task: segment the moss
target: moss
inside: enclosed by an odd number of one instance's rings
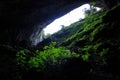
[[[95,64],[107,64],[106,57],[106,55],[114,53],[116,53],[120,50],[118,49],[120,45],[120,40],[119,36],[120,34],[119,30],[120,30],[118,26],[120,25],[119,22],[119,15],[117,11],[119,11],[119,9],[120,5],[118,5],[113,8],[109,10],[101,12],[96,13],[93,15],[89,16],[85,19],[81,21],[77,22],[76,23],[71,25],[71,26],[66,28],[66,30],[62,33],[61,31],[61,37],[59,38],[63,38],[63,37],[65,38],[61,40],[63,41],[59,41],[61,46],[62,45],[65,46],[69,48],[73,51],[79,54],[80,54],[81,58],[85,61],[95,62]],[[66,36],[62,36],[62,35],[67,32],[65,31],[69,31],[68,35]],[[55,34],[59,34],[59,32]],[[56,38],[57,40],[57,37]]]
[[[56,41],[56,43],[54,42],[49,45],[44,46],[43,50],[35,50],[32,52],[26,49],[21,50],[17,52],[16,56],[17,66],[21,67],[23,69],[21,70],[26,70],[28,71],[32,69],[45,72],[49,69],[51,72],[53,67],[55,69],[58,65],[59,67],[62,65],[68,62],[66,61],[69,59],[77,58],[81,61],[89,63],[91,67],[90,73],[97,73],[97,71],[102,71],[108,73],[106,70],[110,71],[110,73],[114,72],[115,74],[119,75],[119,74],[115,72],[120,71],[118,67],[117,70],[115,70],[117,65],[120,61],[119,53],[120,51],[120,27],[119,29],[120,24],[119,21],[120,17],[119,16],[118,17],[119,13],[116,13],[119,9],[120,5],[118,6],[113,8],[105,12],[96,13],[96,14],[87,17],[87,18],[77,22],[67,27],[66,27],[57,33],[53,35],[49,38],[52,41]],[[14,49],[13,48],[9,46],[3,46],[10,50]],[[103,68],[107,68],[109,69],[107,69],[103,71]],[[116,14],[118,15],[116,17],[115,13]],[[111,68],[110,70],[109,68],[110,66]]]

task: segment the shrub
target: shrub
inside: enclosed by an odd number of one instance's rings
[[[54,42],[52,42],[49,46],[45,46],[44,49],[44,51],[42,51],[36,50],[36,56],[35,57],[31,57],[31,58],[28,63],[31,67],[39,68],[44,69],[46,67],[48,66],[46,65],[60,65],[65,63],[67,58],[76,57],[80,56],[73,52],[70,52],[70,50],[68,50],[63,47],[59,47],[55,48],[56,43]]]
[[[30,58],[29,53],[31,53],[29,50],[25,49],[18,51],[16,55],[16,63],[19,67],[23,69],[23,68],[27,70],[28,69],[30,68],[28,68],[29,64],[28,66],[29,56]]]
[[[26,57],[25,50],[19,50],[21,51],[17,52],[16,57],[18,58],[16,60],[18,65],[21,65],[19,66],[24,67],[26,62]]]
[[[85,53],[87,54],[82,55],[82,59],[85,61],[88,61],[89,59],[90,54],[89,53]]]
[[[26,56],[27,58],[26,54],[27,55],[25,52],[25,50],[22,50],[18,52],[16,56],[17,56],[17,63],[21,66],[25,68],[28,68],[29,65],[29,69],[34,68],[38,68],[36,69],[42,70],[50,66],[58,66],[64,64],[67,60],[69,58],[75,57],[79,57],[79,55],[75,53],[70,51],[71,50],[68,50],[63,47],[54,47],[56,46],[56,42],[52,42],[49,46],[45,46],[43,51],[37,50],[35,52],[36,56],[32,57],[31,56],[27,62]]]

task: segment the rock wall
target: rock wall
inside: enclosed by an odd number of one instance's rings
[[[11,0],[13,1],[7,0],[2,0],[4,1],[0,1],[0,21],[1,19],[0,28],[0,43],[10,43],[14,45],[14,44],[16,45],[20,41],[25,40],[30,38],[31,34],[32,34],[37,31],[38,28],[37,27],[38,25],[42,25],[39,29],[41,30],[47,25],[55,19],[61,16],[75,8],[80,6],[81,5],[89,2],[93,0]],[[106,5],[111,6],[115,4],[120,1],[118,0],[108,0],[110,1],[102,0],[96,0],[94,1],[99,1],[103,3],[103,1]],[[98,5],[100,5],[99,3]]]

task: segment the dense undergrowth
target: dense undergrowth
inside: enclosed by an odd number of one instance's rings
[[[27,56],[31,53],[27,50],[19,50],[21,51],[17,52],[16,57],[17,55],[17,63],[20,67],[21,65],[21,68],[25,68],[29,70],[29,69],[33,68],[37,68],[37,70],[41,70],[39,71],[46,69],[48,67],[53,65],[54,66],[59,66],[66,63],[67,59],[74,57],[79,57],[79,55],[75,53],[70,51],[71,50],[68,50],[63,47],[55,47],[56,43],[54,42],[52,42],[49,46],[45,46],[43,51],[37,50],[35,50],[34,56],[29,57]]]
[[[119,5],[107,11],[101,11],[90,16],[67,27],[66,27],[57,33],[56,33],[49,38],[40,43],[37,48],[33,49],[29,48],[23,49],[25,48],[12,47],[8,45],[0,45],[0,50],[5,54],[3,55],[0,54],[0,59],[2,68],[0,70],[2,76],[2,80],[41,80],[39,79],[46,80],[50,80],[48,79],[57,80],[77,80],[77,78],[81,79],[82,80],[120,80],[120,71],[119,67],[120,57],[120,21],[119,23],[120,17],[119,13],[120,9],[120,5]]]
[[[87,17],[87,18],[82,20],[82,21],[77,22],[63,29],[57,33],[52,36],[51,39],[52,41],[56,41],[59,46],[64,46],[78,54],[79,54],[81,59],[83,59],[83,61],[88,62],[90,63],[92,67],[90,69],[90,74],[92,74],[95,76],[99,76],[94,80],[101,79],[99,80],[104,80],[104,78],[109,80],[114,79],[120,79],[119,75],[120,69],[117,67],[120,67],[120,66],[118,66],[120,59],[119,55],[120,49],[120,26],[119,19],[120,21],[119,13],[120,7],[119,5],[107,11],[101,11],[92,15]],[[101,73],[102,75],[103,73],[103,78],[100,78]],[[108,77],[106,74],[112,75]]]

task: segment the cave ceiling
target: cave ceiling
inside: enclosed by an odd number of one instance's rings
[[[13,42],[20,40],[29,38],[31,34],[35,32],[35,31],[39,29],[41,30],[47,25],[57,18],[61,16],[78,7],[86,3],[88,3],[93,0],[1,0],[0,3],[0,21],[1,19],[0,30],[1,34],[0,35],[0,42],[10,42],[15,41]],[[101,1],[104,2],[104,0],[94,0],[97,1],[100,3]]]

